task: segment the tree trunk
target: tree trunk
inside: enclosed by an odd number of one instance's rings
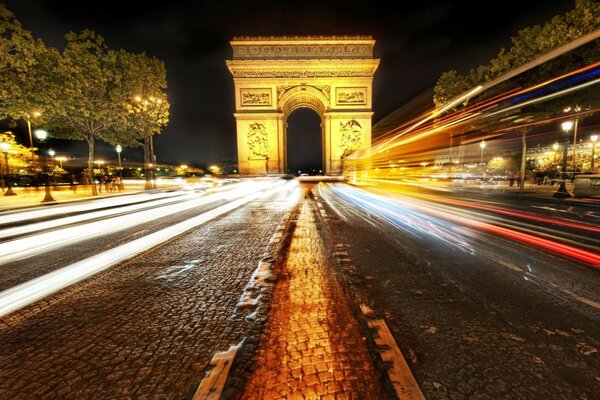
[[[526,139],[527,133],[525,132],[521,132],[522,149],[521,166],[520,171],[520,175],[519,190],[524,191],[525,176],[526,164],[526,158],[527,144]]]
[[[97,195],[97,189],[95,184],[94,173],[94,138],[93,134],[88,134],[86,140],[88,144],[88,150],[89,148],[88,157],[88,178],[91,185],[92,191],[92,195],[95,196]]]
[[[144,152],[144,157],[145,185],[145,189],[148,190],[152,189],[152,182],[151,169],[150,165],[152,162],[151,158],[150,143],[150,137],[145,137],[143,146]]]

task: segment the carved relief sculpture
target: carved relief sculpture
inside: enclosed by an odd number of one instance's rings
[[[336,88],[336,103],[341,104],[362,105],[366,104],[366,88]]]
[[[268,155],[268,140],[266,128],[263,124],[257,123],[253,123],[249,125],[249,130],[247,136],[247,143],[249,150],[250,155],[249,159],[266,159]]]
[[[341,138],[339,145],[343,158],[355,151],[358,150],[361,145],[363,129],[359,122],[355,120],[350,120],[346,123],[340,122],[340,132],[342,133]]]
[[[269,106],[272,104],[271,95],[271,89],[267,88],[266,89],[256,88],[240,88],[241,98],[241,106]]]

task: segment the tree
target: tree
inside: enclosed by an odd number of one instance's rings
[[[125,111],[121,102],[121,74],[117,66],[117,53],[108,49],[102,37],[89,29],[78,33],[69,32],[66,36],[67,44],[63,52],[56,58],[54,68],[48,71],[43,81],[47,89],[44,97],[45,103],[45,112],[56,136],[63,139],[78,140],[85,140],[88,145],[88,168],[89,180],[92,185],[92,194],[96,196],[97,192],[94,182],[93,164],[94,160],[94,147],[96,138],[109,142],[116,142],[116,132],[124,132]]]
[[[15,134],[11,131],[0,132],[0,143],[5,142],[9,143],[11,145],[10,150],[10,158],[11,168],[14,174],[18,174],[20,171],[24,171],[27,167],[31,158],[31,154],[29,149],[16,141]]]
[[[576,38],[600,28],[600,3],[593,0],[575,0],[575,9],[569,12],[564,16],[556,16],[544,24],[525,28],[512,38],[512,47],[507,50],[502,48],[496,56],[487,64],[471,70],[465,75],[461,75],[456,71],[449,71],[442,74],[438,80],[434,89],[434,99],[436,106],[440,106],[452,98],[477,85],[484,84],[517,67],[524,64],[545,53]],[[592,54],[588,51],[578,57],[590,60],[599,54],[595,45],[592,49]],[[560,62],[563,66],[572,67],[567,58],[563,58]],[[557,65],[553,63],[552,69],[556,69]]]
[[[471,88],[489,82],[507,72],[524,64],[549,51],[600,27],[600,3],[592,0],[576,0],[575,9],[562,16],[556,16],[541,26],[537,25],[523,29],[512,39],[512,45],[509,50],[501,49],[496,57],[491,60],[488,65],[484,65],[470,71],[465,75],[461,75],[456,71],[448,71],[441,75],[434,89],[434,102],[438,107]],[[500,85],[479,96],[479,100],[491,97],[514,87],[528,87],[548,79],[590,64],[600,58],[600,47],[597,41],[549,61]],[[511,111],[510,115],[505,113],[498,117],[497,121],[510,121],[509,116],[520,114],[519,120],[540,120],[570,107],[583,104],[587,107],[600,104],[600,99],[591,87],[551,101],[535,104]],[[524,190],[527,142],[527,128],[521,128],[519,132],[522,145],[522,152],[520,189]],[[498,122],[474,122],[473,127],[482,130],[499,127]],[[466,101],[454,109],[466,106],[468,102]]]
[[[39,54],[45,47],[42,42],[34,39],[30,32],[23,28],[12,12],[7,9],[4,5],[0,4],[0,119],[11,118],[17,119],[22,117],[22,111],[31,108],[25,102],[34,78],[32,70],[40,59]]]
[[[146,188],[150,188],[154,170],[149,166],[155,163],[153,144],[153,135],[161,133],[162,129],[168,124],[170,106],[166,93],[167,85],[165,64],[154,57],[148,57],[145,53],[135,54],[120,50],[117,57],[120,70],[122,71],[122,99],[126,112],[125,132],[121,132],[118,138],[121,144],[133,144],[142,146],[144,151],[144,162],[145,166]]]

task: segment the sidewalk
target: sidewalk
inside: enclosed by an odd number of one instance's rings
[[[526,182],[523,192],[518,185],[510,186],[505,182],[493,183],[477,184],[471,183],[455,184],[450,188],[482,192],[482,193],[507,195],[514,196],[529,197],[549,199],[554,199],[554,194],[558,189],[559,185],[539,185]],[[569,197],[565,199],[556,199],[558,201],[564,201],[581,203],[600,204],[600,198],[581,198]],[[573,196],[573,183],[569,182],[565,186],[569,193]]]
[[[327,257],[315,221],[315,217],[308,200],[304,200],[290,247],[287,260],[281,273],[284,278],[278,282],[273,297],[271,314],[255,360],[257,367],[249,379],[242,399],[248,400],[291,399],[384,399],[369,352],[340,286],[327,273]]]

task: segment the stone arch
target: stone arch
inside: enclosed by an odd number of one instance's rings
[[[243,37],[232,40],[233,59],[227,61],[227,65],[234,78],[235,90],[238,160],[240,175],[283,174],[287,168],[287,117],[298,108],[310,108],[321,117],[323,165],[326,174],[337,175],[342,172],[343,160],[351,149],[347,146],[359,144],[369,147],[371,140],[372,79],[380,61],[373,57],[374,40],[369,37]]]
[[[281,97],[278,102],[279,108],[284,115],[286,120],[293,111],[299,108],[309,108],[316,112],[321,117],[322,121],[326,113],[329,109],[329,99],[319,90],[311,86],[304,85],[294,87],[286,91]]]

